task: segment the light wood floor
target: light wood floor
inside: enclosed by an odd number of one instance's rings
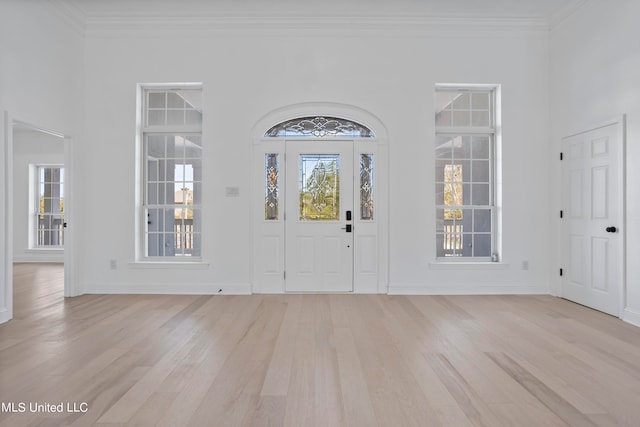
[[[85,296],[62,299],[62,266],[16,264],[15,269],[15,319],[0,327],[0,426],[116,426],[120,425],[161,426],[456,426],[640,426],[640,329],[590,309],[551,296],[426,296],[320,295],[188,296]],[[64,413],[29,413],[31,403],[65,404]],[[7,413],[9,402],[18,409],[21,402],[27,407],[25,413]],[[81,409],[87,407],[86,413],[68,413],[66,405]]]

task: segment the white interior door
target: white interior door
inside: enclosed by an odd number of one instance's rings
[[[563,250],[565,258],[562,275],[562,296],[570,300],[616,316],[621,314],[621,299],[624,287],[624,231],[623,227],[624,183],[622,156],[623,148],[622,127],[620,122],[565,138],[563,142],[563,200],[565,205],[563,231]]]
[[[353,290],[353,206],[354,200],[353,141],[322,141],[287,141],[286,146],[285,282],[285,289],[289,292],[349,292]]]

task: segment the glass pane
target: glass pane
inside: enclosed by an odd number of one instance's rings
[[[462,193],[463,205],[467,205],[471,204],[471,185],[469,184],[463,184],[462,187]]]
[[[149,110],[148,113],[148,125],[152,126],[159,125],[165,125],[165,111],[163,110]]]
[[[435,142],[436,148],[436,158],[441,159],[450,159],[452,156],[453,138],[449,136],[436,136]]]
[[[453,156],[457,159],[469,159],[471,156],[471,144],[472,138],[469,136],[457,136],[452,139]]]
[[[147,137],[147,156],[157,158],[165,157],[165,141],[166,137],[159,135],[151,135]]]
[[[483,136],[473,136],[472,154],[474,159],[490,159],[490,142],[489,137]]]
[[[198,206],[201,205],[202,201],[202,183],[198,181],[193,183],[192,182],[193,188],[193,204]]]
[[[201,112],[202,110],[202,92],[200,88],[196,90],[182,90],[177,92],[184,100],[184,104],[186,109],[192,109]]]
[[[491,232],[492,224],[492,217],[490,209],[475,209],[474,212],[474,229],[473,227],[474,232]]]
[[[166,106],[166,94],[163,92],[159,93],[149,93],[148,96],[148,104],[149,108],[160,108],[164,109]]]
[[[436,115],[436,126],[451,126],[452,124],[452,115],[451,111],[444,110],[446,111],[442,111]]]
[[[435,185],[436,189],[436,192],[435,190],[436,196],[436,205],[444,205],[444,197],[445,192],[444,188],[444,184],[439,183]]]
[[[159,203],[158,200],[158,184],[149,183],[147,186],[147,203],[152,205],[156,205]]]
[[[442,234],[437,234],[436,237],[436,256],[438,257],[442,257],[446,256],[446,254],[444,242],[444,235]]]
[[[162,234],[154,233],[149,233],[147,240],[147,256],[161,256],[164,254],[162,251],[164,245],[163,244]]]
[[[489,92],[476,92],[472,94],[472,108],[475,110],[489,110]]]
[[[374,183],[373,178],[373,154],[360,154],[360,220],[373,220],[374,214],[373,191],[373,187]]]
[[[474,234],[473,243],[473,256],[478,257],[490,257],[492,252],[491,247],[491,234]]]
[[[463,226],[455,221],[446,221],[445,219],[443,226],[443,232],[436,235],[437,256],[441,257],[446,256],[459,256],[462,249]]]
[[[173,236],[172,241],[174,245],[172,249],[176,256],[200,256],[200,209],[185,208],[183,209],[175,209],[175,215],[173,223]]]
[[[457,218],[458,221],[455,223],[461,224],[463,227],[465,232],[472,232],[473,230],[472,225],[473,227],[473,210],[471,209],[462,209],[462,211],[461,218]]]
[[[340,195],[339,182],[339,168],[340,154],[300,154],[299,193],[299,219],[315,221],[339,220],[339,199]]]
[[[466,110],[470,109],[471,105],[471,93],[467,92],[463,92],[465,93],[458,93],[456,97],[454,99],[452,103],[452,108],[460,110],[461,109]]]
[[[276,152],[271,154],[265,154],[265,220],[279,220],[279,156]]]
[[[489,205],[490,197],[489,184],[473,184],[472,189],[473,193],[472,202],[473,205]]]
[[[168,94],[167,92],[167,107],[170,108],[175,108],[184,109],[185,105],[184,99],[178,94],[173,92],[169,92]]]
[[[174,189],[173,200],[175,205],[182,205],[193,206],[193,183],[175,183],[173,187]]]
[[[459,175],[456,176],[457,182],[462,182],[466,183],[470,182],[471,174],[470,165],[471,165],[470,161],[466,160],[456,160],[455,163],[456,171],[460,170],[459,171]]]
[[[202,123],[202,114],[200,111],[194,110],[187,110],[185,116],[185,124],[191,125],[200,124]]]
[[[194,256],[197,257],[201,256],[201,234],[197,232],[193,232],[191,236],[191,241],[192,247],[190,250],[190,256]]]
[[[490,116],[489,111],[473,111],[472,114],[472,121],[471,125],[473,126],[484,127],[490,127],[491,123],[490,122]]]
[[[441,160],[437,159],[436,161],[435,174],[435,179],[436,183],[439,183],[444,182],[445,178],[445,168],[451,166],[451,161],[449,160]]]
[[[443,213],[444,215],[444,220],[447,221],[459,221],[463,219],[463,210],[461,209],[444,209]]]
[[[488,160],[477,160],[472,162],[472,181],[476,183],[483,182],[490,182],[490,164]]]
[[[190,135],[184,137],[184,157],[189,158],[197,158],[201,157],[202,152],[201,137],[199,136]]]
[[[436,211],[436,232],[441,233],[444,231],[445,219],[445,210],[441,208],[437,208]]]
[[[183,125],[185,122],[185,111],[183,110],[168,110],[167,113],[167,124],[170,125]]]
[[[453,126],[459,126],[461,127],[470,126],[471,122],[471,115],[469,111],[454,111],[453,116]]]
[[[470,233],[463,233],[462,236],[462,241],[460,250],[462,255],[460,256],[468,257],[473,256],[473,235]]]

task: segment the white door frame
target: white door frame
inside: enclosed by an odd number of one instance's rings
[[[286,138],[265,138],[265,132],[275,125],[298,117],[318,116],[339,117],[360,123],[374,131],[376,138],[354,138],[354,157],[366,153],[374,154],[375,206],[375,221],[371,221],[366,235],[357,233],[368,228],[358,228],[354,222],[354,293],[388,293],[389,243],[388,146],[386,129],[380,120],[370,113],[357,107],[337,103],[313,102],[292,105],[270,112],[257,122],[252,131],[252,189],[251,193],[252,219],[252,239],[253,245],[251,259],[253,268],[252,289],[253,293],[284,293],[284,257],[285,253],[284,240],[285,225],[283,216],[278,220],[266,221],[264,201],[265,191],[265,154],[278,154],[280,160],[279,179],[281,192],[281,217],[284,213],[284,198]],[[375,244],[364,245],[357,239],[375,239]],[[358,253],[358,247],[374,248],[368,254]],[[370,257],[373,261],[363,261],[365,256]]]
[[[560,141],[562,145],[561,150],[564,150],[564,142],[569,138],[610,126],[616,126],[619,147],[616,161],[618,162],[618,171],[617,176],[613,177],[620,191],[620,199],[619,203],[620,217],[616,225],[620,229],[619,254],[616,266],[620,273],[620,278],[621,282],[619,291],[618,306],[618,317],[622,318],[624,314],[624,310],[626,306],[626,295],[627,291],[626,280],[626,179],[626,119],[625,114],[597,124],[588,126],[583,130],[572,132],[568,135],[564,136]],[[569,225],[568,221],[561,221],[561,236],[562,241],[561,246],[561,265],[568,265],[569,261],[568,244],[565,240],[566,230]],[[564,187],[563,179],[565,164],[561,165],[561,192],[563,205],[567,198]],[[560,295],[564,295],[563,282],[563,277],[560,284]]]
[[[0,294],[0,324],[13,318],[13,195],[14,185],[13,180],[14,124],[19,123],[35,130],[53,135],[64,139],[65,187],[65,222],[72,224],[73,216],[73,186],[74,182],[72,156],[73,139],[62,133],[33,125],[26,121],[19,120],[6,110],[1,124],[2,130],[3,148],[0,154],[0,162],[4,167],[3,185],[0,189],[0,210],[3,214],[4,221],[0,225],[0,240],[4,242],[0,250],[0,265],[4,274],[2,278],[2,287]],[[72,225],[65,230],[64,269],[64,297],[80,295],[80,290],[76,287],[75,260],[75,241]]]

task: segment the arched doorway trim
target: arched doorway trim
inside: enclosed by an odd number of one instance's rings
[[[373,114],[358,107],[339,103],[312,102],[290,105],[271,111],[257,121],[252,130],[252,235],[253,293],[278,293],[296,290],[289,288],[291,262],[292,245],[284,236],[292,236],[291,227],[299,215],[285,212],[285,207],[298,198],[297,179],[291,179],[297,171],[302,158],[299,152],[312,153],[337,152],[337,145],[351,144],[349,159],[353,173],[352,223],[353,229],[353,293],[388,293],[388,288],[389,196],[387,131],[382,122]]]

